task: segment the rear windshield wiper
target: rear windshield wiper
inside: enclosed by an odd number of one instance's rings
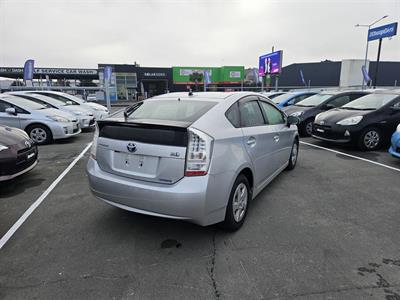
[[[142,102],[138,102],[140,103],[133,104],[133,105],[126,108],[125,109],[123,113],[125,120],[126,121],[129,116],[141,105],[144,103]]]

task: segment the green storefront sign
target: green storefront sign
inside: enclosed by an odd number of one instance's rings
[[[244,78],[244,66],[225,66],[221,67],[173,67],[173,84],[193,84],[195,83],[190,81],[190,78],[193,73],[197,73],[204,74],[205,69],[209,71],[210,78],[211,80],[211,84],[230,84],[241,83]]]

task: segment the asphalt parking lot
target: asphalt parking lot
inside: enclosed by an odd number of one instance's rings
[[[85,172],[87,153],[76,164],[0,250],[0,299],[240,299],[400,299],[400,197],[400,160],[390,157],[386,151],[360,153],[350,149],[334,148],[340,151],[381,163],[397,169],[391,169],[341,154],[302,144],[298,164],[294,171],[281,174],[252,202],[246,222],[238,232],[227,233],[214,226],[204,228],[184,222],[144,216],[120,210],[95,199],[90,193]],[[33,171],[19,178],[0,185],[0,239],[91,141],[92,133],[88,131],[71,140],[40,147],[40,163]],[[310,139],[302,141],[322,146],[327,145]]]

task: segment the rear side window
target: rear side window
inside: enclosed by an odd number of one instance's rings
[[[240,112],[242,127],[250,127],[266,125],[265,124],[264,120],[258,101],[254,100],[255,101],[251,101],[245,102],[240,104]]]
[[[240,117],[239,112],[238,105],[239,104],[235,103],[226,111],[225,115],[226,117],[229,121],[235,128],[239,128],[240,126]]]
[[[285,120],[282,113],[280,111],[270,104],[262,101],[260,101],[262,107],[267,119],[267,124],[271,125],[284,124],[285,122]]]
[[[177,100],[161,100],[155,101],[151,100],[149,101],[145,101],[139,104],[130,115],[128,119],[140,119],[161,120],[176,121],[189,122],[193,123],[214,106],[218,103],[210,101],[188,100],[179,101]]]

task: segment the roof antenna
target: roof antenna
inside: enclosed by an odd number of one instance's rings
[[[192,89],[189,89],[189,93],[188,94],[189,96],[193,96],[193,92]]]

